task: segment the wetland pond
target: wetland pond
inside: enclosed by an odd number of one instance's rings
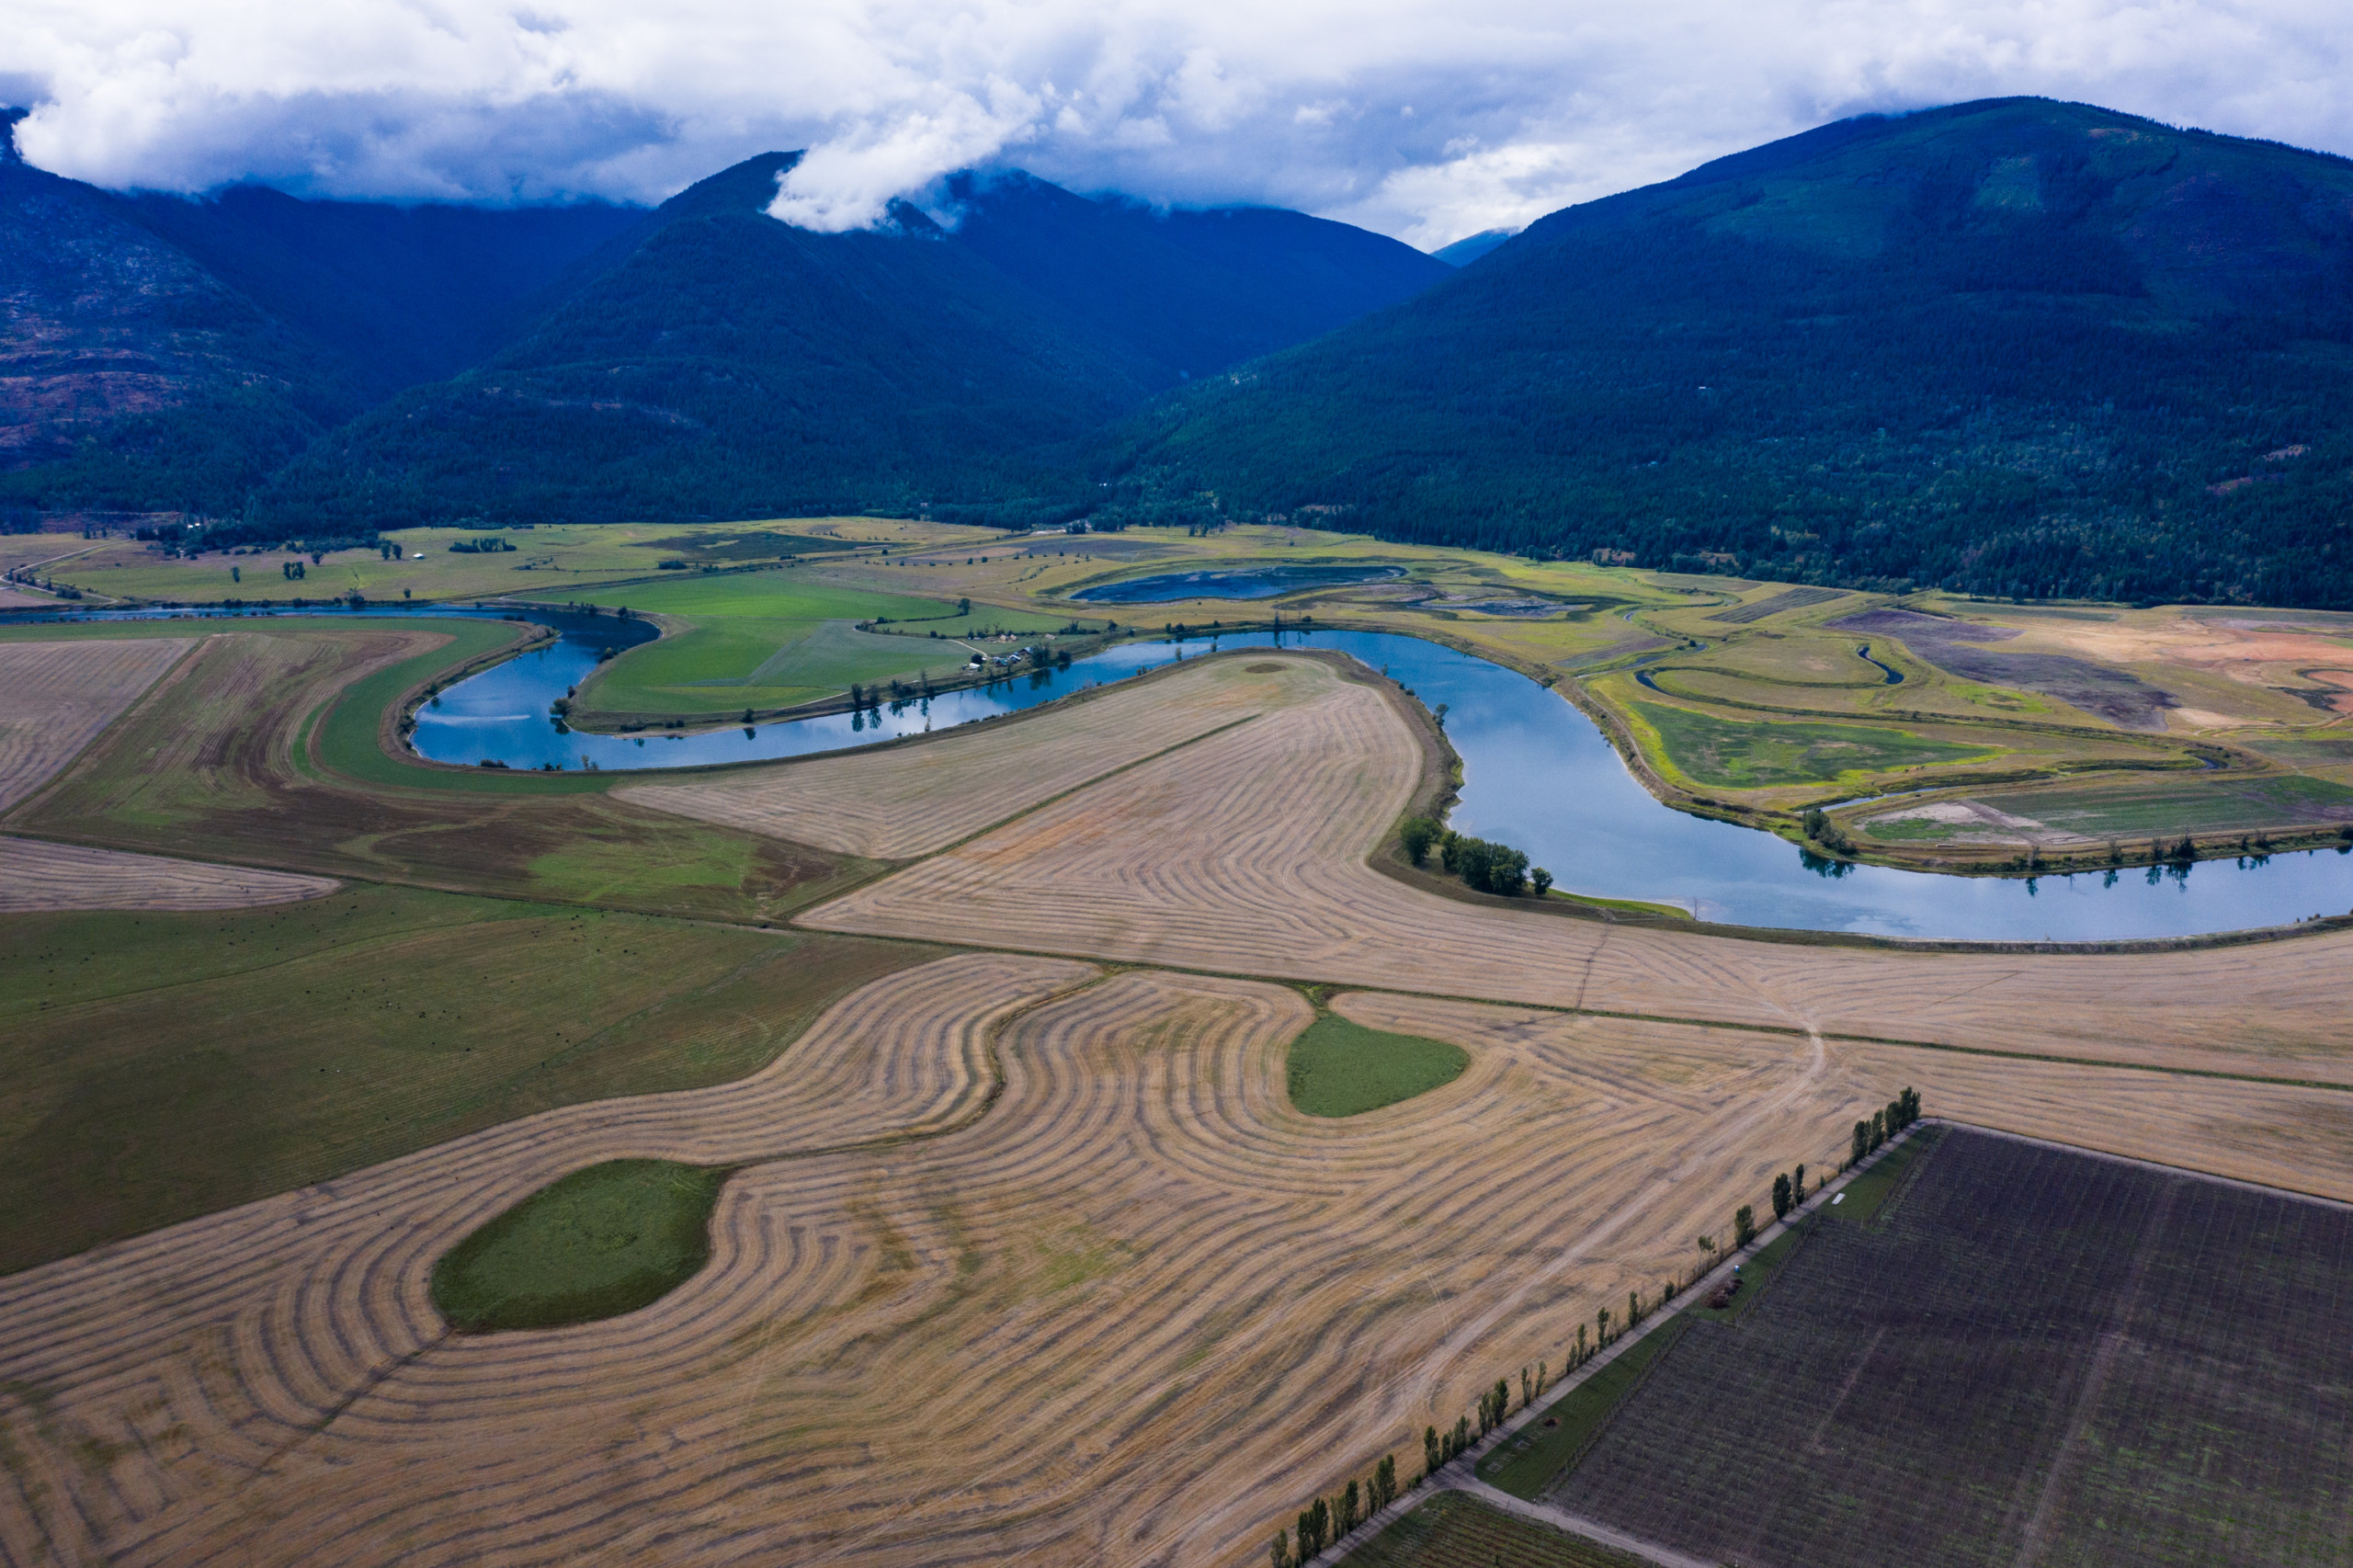
[[[1073,692],[1226,646],[1299,645],[1341,650],[1403,683],[1431,709],[1446,704],[1445,729],[1463,761],[1464,782],[1450,826],[1526,850],[1567,892],[1678,904],[1712,922],[1940,939],[2091,941],[2171,937],[2269,926],[2353,908],[2353,858],[2328,849],[2161,870],[2145,867],[2032,880],[1940,875],[1820,861],[1775,835],[1671,810],[1644,790],[1597,728],[1564,698],[1503,666],[1405,635],[1333,631],[1122,643],[1057,671],[1016,674],[993,685],[843,714],[693,733],[595,734],[557,729],[548,705],[592,671],[606,647],[649,634],[642,622],[533,611],[308,611],[313,614],[459,614],[535,620],[556,629],[559,639],[452,686],[419,711],[413,741],[420,755],[445,763],[629,770],[738,763],[835,751],[1035,707]]]

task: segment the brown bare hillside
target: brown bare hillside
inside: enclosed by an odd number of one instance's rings
[[[1775,943],[1609,926],[1445,900],[1374,872],[1365,857],[1404,807],[1422,762],[1415,736],[1379,691],[1324,671],[1321,693],[1082,790],[1008,825],[864,888],[803,918],[815,927],[956,941],[985,930],[995,943],[1093,957],[1622,1012],[2353,1083],[2353,1016],[2339,1002],[2353,937],[2340,934],[2230,948],[2131,954],[1938,953]]]

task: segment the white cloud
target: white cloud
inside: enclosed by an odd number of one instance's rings
[[[2352,37],[2337,0],[1662,0],[1640,7],[1596,0],[0,0],[0,88],[39,101],[19,142],[36,165],[105,185],[197,189],[247,176],[314,194],[497,200],[591,193],[649,200],[756,151],[813,147],[779,193],[778,215],[822,228],[871,222],[889,200],[959,165],[1015,161],[1052,180],[1177,202],[1270,201],[1347,218],[1428,246],[1680,171],[1702,160],[1848,113],[2019,92],[2084,99],[2169,120],[2353,153]]]

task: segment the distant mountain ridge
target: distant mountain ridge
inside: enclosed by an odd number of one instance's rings
[[[1421,296],[1154,406],[1095,449],[1111,506],[1144,513],[1213,493],[1228,516],[1279,515],[1320,506],[1387,537],[1809,581],[1896,586],[1931,583],[1987,593],[2353,604],[2353,161],[2043,100],[2007,99],[1839,123],[1706,165],[1676,180],[1556,212]]]
[[[602,205],[504,210],[306,201],[253,187],[200,199],[101,191],[11,162],[0,173],[0,362],[17,375],[0,399],[0,502],[208,513],[257,537],[364,536],[416,522],[722,517],[926,505],[995,518],[1083,512],[1087,495],[1071,455],[1078,439],[1170,386],[1303,339],[1425,288],[1449,269],[1393,240],[1298,213],[1264,209],[1162,212],[1120,199],[1085,199],[1014,171],[949,182],[945,224],[903,202],[878,231],[813,234],[765,215],[793,153],[767,153],[720,172],[652,210]]]

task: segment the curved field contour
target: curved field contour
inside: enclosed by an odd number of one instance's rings
[[[199,862],[0,835],[0,913],[17,914],[85,910],[219,910],[301,901],[332,892],[341,884],[331,879]]]
[[[903,858],[931,852],[1080,785],[1244,718],[1296,701],[1302,694],[1300,661],[1245,667],[1237,659],[1222,659],[1065,701],[1028,716],[915,744],[736,771],[710,782],[622,786],[612,793],[634,803],[837,851],[883,858]]]
[[[1442,898],[1375,872],[1365,858],[1404,810],[1422,767],[1417,740],[1381,691],[1314,665],[1309,698],[1108,778],[800,917],[812,927],[956,942],[985,930],[993,942],[1118,960],[1595,1009],[2353,1083],[2353,1012],[2340,1004],[2352,933],[2222,948],[2142,953],[1938,952],[1825,947],[1620,926]]]

